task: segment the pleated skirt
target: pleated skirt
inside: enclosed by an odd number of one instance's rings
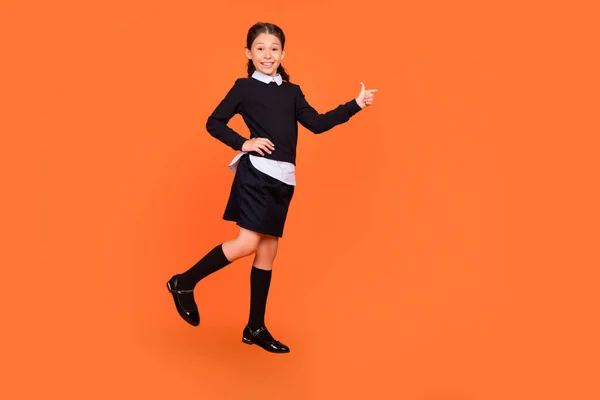
[[[295,186],[284,183],[260,171],[254,167],[248,154],[244,154],[239,160],[231,188],[229,197],[223,217],[224,220],[235,221],[238,226],[263,234],[279,237],[283,236],[284,229],[289,207],[294,193]]]

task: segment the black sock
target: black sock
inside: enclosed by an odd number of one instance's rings
[[[251,280],[250,312],[248,324],[253,331],[265,325],[264,319],[269,288],[272,274],[272,270],[263,270],[253,266],[251,272]]]
[[[182,274],[178,277],[178,287],[182,289],[193,289],[200,280],[228,265],[231,263],[226,257],[222,249],[222,244],[219,244],[208,253],[199,261],[187,271]]]

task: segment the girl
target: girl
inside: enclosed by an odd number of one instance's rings
[[[179,315],[191,325],[198,326],[200,321],[199,312],[194,299],[194,288],[199,281],[240,258],[255,254],[250,275],[250,309],[248,322],[242,333],[242,343],[257,345],[270,352],[285,353],[290,351],[288,346],[274,339],[266,327],[264,318],[273,265],[278,246],[278,241],[282,236],[289,205],[294,192],[298,122],[315,134],[327,131],[338,125],[346,122],[359,111],[372,103],[374,90],[365,90],[364,83],[358,97],[324,114],[320,114],[308,104],[299,86],[290,82],[288,74],[281,64],[284,55],[285,35],[279,27],[270,23],[258,23],[249,28],[245,52],[248,59],[247,78],[238,79],[207,120],[206,129],[214,137],[238,152],[228,167],[235,173],[223,219],[236,222],[240,229],[237,237],[216,246],[186,272],[174,275],[167,283],[167,288],[172,295]],[[237,112],[242,116],[251,133],[249,141],[226,125]]]

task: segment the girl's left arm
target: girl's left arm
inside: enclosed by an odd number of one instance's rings
[[[340,124],[347,122],[351,117],[360,111],[366,106],[371,104],[372,94],[375,90],[365,91],[364,84],[358,97],[345,103],[340,105],[334,109],[322,114],[315,110],[307,101],[300,87],[298,86],[299,93],[296,102],[296,117],[298,122],[307,129],[316,134],[325,132]]]

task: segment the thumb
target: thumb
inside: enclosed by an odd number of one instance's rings
[[[365,92],[365,86],[363,82],[359,82],[361,83],[361,94]]]

